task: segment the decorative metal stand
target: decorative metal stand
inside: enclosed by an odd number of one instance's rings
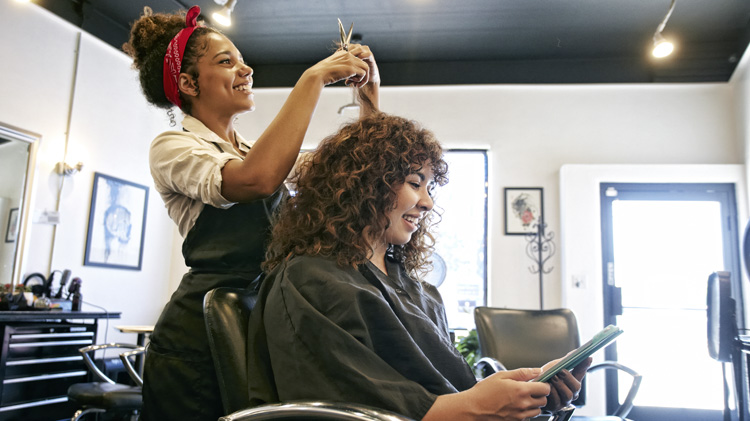
[[[541,221],[535,225],[536,231],[526,234],[526,238],[528,242],[526,246],[526,254],[534,261],[534,265],[530,266],[529,269],[533,274],[539,273],[539,286],[540,310],[544,310],[543,301],[543,275],[551,272],[553,267],[544,268],[546,263],[555,253],[556,249],[554,241],[554,232],[550,231],[545,232],[547,224]]]

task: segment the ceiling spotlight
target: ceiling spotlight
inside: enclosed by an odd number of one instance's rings
[[[664,29],[675,7],[676,0],[672,0],[669,10],[660,24],[657,28],[654,34],[653,39],[654,46],[652,51],[652,55],[657,58],[662,58],[671,54],[674,49],[674,45],[663,37],[661,33]]]
[[[671,42],[665,39],[659,32],[654,35],[654,46],[652,51],[652,55],[657,58],[661,58],[665,57],[669,55],[673,52],[675,46]]]
[[[219,24],[223,26],[231,26],[231,14],[236,4],[237,0],[214,0],[218,4],[223,4],[223,6],[218,12],[214,12],[212,16],[213,20]]]

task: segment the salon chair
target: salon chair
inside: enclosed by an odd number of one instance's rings
[[[218,378],[220,392],[225,413],[230,414],[220,418],[220,421],[309,420],[344,421],[414,421],[392,412],[357,404],[314,401],[297,401],[263,405],[251,408],[249,402],[246,358],[248,319],[257,299],[255,292],[248,289],[220,287],[208,292],[205,296],[203,305],[205,321],[209,343]]]
[[[540,310],[522,310],[486,307],[476,307],[474,314],[482,359],[475,365],[475,370],[483,375],[502,370],[510,370],[525,367],[540,367],[550,361],[564,356],[572,350],[580,346],[579,332],[575,315],[570,309]],[[641,375],[619,363],[607,361],[590,366],[588,373],[604,369],[615,369],[633,376],[633,382],[625,400],[611,416],[594,417],[572,416],[576,407],[584,404],[585,387],[582,387],[580,397],[570,406],[549,419],[556,421],[623,421],[632,408],[641,380]]]
[[[142,398],[141,387],[127,384],[117,383],[103,372],[95,365],[93,357],[97,351],[113,349],[138,349],[137,345],[118,343],[109,343],[89,346],[78,349],[83,357],[84,362],[97,381],[73,384],[67,389],[68,400],[80,406],[71,419],[71,421],[77,421],[85,415],[93,413],[116,412],[130,414],[131,419],[135,420],[142,406]]]
[[[709,354],[713,359],[722,363],[725,397],[724,420],[741,421],[750,421],[750,399],[748,391],[748,363],[747,356],[750,351],[750,338],[738,334],[736,313],[737,311],[736,302],[732,297],[731,276],[730,272],[715,272],[709,276],[707,292],[707,337]]]

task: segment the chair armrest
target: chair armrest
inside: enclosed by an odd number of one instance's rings
[[[220,418],[219,421],[234,421],[297,420],[302,419],[314,421],[322,420],[331,421],[414,421],[413,419],[388,411],[363,405],[347,403],[315,401],[292,401],[284,403],[269,404],[241,410]]]
[[[116,384],[116,382],[104,374],[95,364],[92,357],[98,351],[117,348],[122,349],[134,349],[139,347],[135,344],[119,343],[109,343],[107,344],[102,344],[92,345],[80,348],[79,351],[82,354],[84,362],[90,371],[97,376],[99,380],[112,384]]]
[[[633,407],[634,401],[642,380],[642,376],[631,368],[614,361],[605,361],[593,365],[589,367],[588,372],[604,369],[613,369],[625,372],[626,373],[633,377],[633,380],[628,393],[625,399],[613,415],[625,419]]]
[[[138,372],[133,365],[130,358],[143,354],[145,351],[145,347],[138,347],[132,350],[121,353],[119,356],[123,364],[131,378],[136,384],[138,386],[143,386],[142,374]]]
[[[571,418],[576,407],[572,405],[568,405],[570,406],[565,407],[553,414],[549,421],[567,421]]]
[[[477,361],[472,368],[473,368],[474,374],[479,373],[479,378],[484,378],[490,375],[500,371],[507,371],[507,368],[501,363],[495,359],[490,357],[484,357]]]

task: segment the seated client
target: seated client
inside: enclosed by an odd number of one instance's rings
[[[323,142],[302,164],[296,181],[297,191],[278,216],[264,265],[268,275],[260,288],[259,301],[251,317],[249,332],[249,360],[250,396],[254,404],[303,399],[316,399],[364,404],[389,410],[417,419],[432,420],[490,419],[519,420],[539,414],[542,408],[558,410],[577,394],[589,360],[571,372],[564,371],[550,383],[526,382],[542,372],[538,367],[497,373],[479,382],[451,342],[442,301],[436,288],[422,281],[434,241],[430,231],[435,219],[432,195],[434,188],[447,183],[447,165],[442,156],[442,149],[431,132],[406,119],[378,112],[345,126]]]

